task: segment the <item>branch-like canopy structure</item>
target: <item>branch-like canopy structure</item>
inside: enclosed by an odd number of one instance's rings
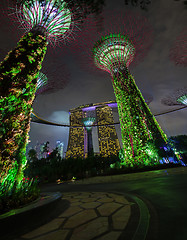
[[[124,66],[128,67],[133,60],[133,58],[135,53],[135,49],[128,37],[120,34],[111,34],[101,38],[94,46],[93,51],[94,60],[97,67],[103,70],[111,72],[117,72],[120,66]]]
[[[25,29],[26,33],[20,40],[14,50],[10,51],[3,61],[0,65],[0,120],[1,124],[0,133],[0,186],[8,185],[11,188],[22,180],[23,176],[23,169],[27,162],[25,154],[28,140],[28,133],[30,129],[30,116],[32,111],[32,107],[37,87],[45,82],[47,78],[43,75],[39,76],[42,63],[46,53],[47,47],[49,41],[58,41],[66,38],[71,31],[73,23],[71,11],[68,8],[66,2],[59,0],[25,0],[19,3],[16,9],[17,17],[22,25]],[[40,77],[41,82],[36,83]],[[0,187],[0,195],[2,191]]]
[[[102,32],[95,34],[92,39],[88,37],[88,46],[92,45],[92,49],[89,49],[92,60],[99,69],[109,72],[112,78],[112,82],[117,104],[121,129],[123,149],[123,154],[122,161],[124,165],[129,166],[154,165],[159,163],[159,159],[162,158],[159,154],[159,147],[161,147],[165,144],[167,144],[167,137],[160,127],[158,123],[148,107],[129,70],[129,66],[135,62],[137,63],[144,58],[145,54],[151,46],[151,37],[152,31],[150,26],[145,18],[139,15],[118,15],[116,19],[111,17],[111,22],[112,26]],[[93,39],[97,39],[94,43],[93,45]]]
[[[84,118],[83,119],[83,123],[87,130],[89,131],[93,128],[91,126],[93,125],[96,120],[96,118],[92,117],[86,117]]]
[[[67,38],[73,28],[72,14],[68,7],[67,3],[63,0],[24,0],[21,4],[17,5],[17,16],[19,21],[21,25],[26,31],[30,31],[33,29],[44,33],[42,34],[46,34],[48,41],[55,42]]]
[[[187,28],[183,30],[176,39],[172,46],[170,50],[170,60],[174,62],[176,65],[180,65],[186,67],[187,67]]]
[[[164,105],[171,106],[180,105],[184,106],[187,105],[187,87],[183,87],[183,88],[178,89],[174,91],[169,95],[161,100],[161,103]]]

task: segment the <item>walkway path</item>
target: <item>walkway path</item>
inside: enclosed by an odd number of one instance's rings
[[[47,240],[89,240],[93,239],[104,240],[115,240],[119,239],[126,227],[128,223],[129,219],[131,215],[131,203],[123,195],[111,193],[101,192],[78,192],[74,193],[67,193],[63,194],[63,199],[70,201],[70,207],[64,212],[55,219],[48,223],[24,235],[18,239],[22,239]]]

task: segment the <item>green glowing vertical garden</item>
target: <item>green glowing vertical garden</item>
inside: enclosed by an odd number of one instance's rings
[[[0,129],[0,191],[1,194],[2,184],[19,183],[23,177],[23,168],[26,163],[26,159],[25,155],[28,138],[28,134],[30,127],[30,117],[32,109],[32,105],[37,87],[37,79],[47,48],[47,42],[55,42],[64,39],[72,24],[71,13],[67,7],[67,4],[61,0],[23,0],[20,5],[16,7],[18,19],[27,32],[19,41],[16,48],[8,54],[0,66],[0,91],[1,95],[0,102],[0,120],[1,124]]]
[[[16,48],[10,52],[0,66],[0,89],[1,93],[0,104],[0,116],[1,126],[0,147],[1,151],[0,155],[1,173],[1,180],[5,179],[10,169],[14,168],[14,174],[8,177],[12,178],[17,173],[21,178],[21,168],[24,164],[25,160],[25,151],[28,135],[30,123],[30,116],[32,108],[32,103],[34,99],[36,87],[37,77],[39,71],[46,51],[47,42],[45,37],[35,32],[30,32],[21,38]]]
[[[128,68],[129,65],[133,60],[136,50],[133,44],[128,37],[120,34],[110,34],[100,39],[95,45],[93,49],[93,53],[95,64],[100,68],[110,73],[112,77],[112,81],[118,107],[122,138],[123,148],[123,163],[127,166],[132,166],[151,165],[159,163],[158,145],[162,145],[167,142],[167,138],[149,109],[131,74],[129,73]]]

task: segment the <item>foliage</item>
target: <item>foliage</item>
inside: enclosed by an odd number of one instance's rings
[[[42,150],[42,154],[46,154],[44,155],[47,156],[47,154],[49,151],[49,145],[48,147],[49,142],[47,141],[44,145]]]
[[[43,182],[47,181],[51,182],[52,181],[56,181],[57,179],[61,179],[65,180],[72,179],[72,177],[76,177],[77,179],[82,178],[88,176],[101,174],[102,173],[111,167],[111,164],[115,164],[115,163],[120,161],[118,157],[117,156],[113,156],[106,158],[107,157],[95,156],[91,155],[85,159],[79,157],[75,158],[61,159],[60,155],[57,148],[56,148],[45,158],[38,159],[37,161],[32,161],[28,162],[25,172],[29,177],[32,177],[39,176],[40,180]]]
[[[176,148],[178,151],[183,152],[187,152],[187,135],[180,135],[176,136],[173,136],[169,137],[170,142],[172,146]]]
[[[109,157],[94,156],[90,156],[84,159],[79,157],[80,158],[75,158],[61,159],[57,148],[50,153],[47,158],[43,158],[36,161],[29,162],[25,172],[30,178],[37,176],[39,177],[41,183],[49,182],[53,182],[57,181],[58,183],[63,181],[72,180],[73,178],[78,179],[86,178],[88,177],[102,175],[108,175],[130,173],[135,172],[152,170],[165,168],[169,167],[173,167],[182,166],[180,165],[170,163],[168,164],[160,164],[158,161],[155,166],[155,164],[149,165],[151,164],[142,164],[141,162],[137,165],[128,166],[122,162],[121,162],[119,157],[114,155]]]
[[[18,43],[17,47],[12,51],[8,55],[0,65],[0,120],[1,124],[0,145],[0,168],[1,172],[0,177],[0,182],[3,183],[5,179],[10,178],[14,183],[14,178],[21,179],[23,178],[22,173],[22,169],[26,163],[25,151],[28,138],[28,134],[30,126],[30,116],[32,109],[32,103],[34,99],[38,73],[41,67],[41,63],[44,57],[46,50],[46,39],[36,32],[24,35]]]
[[[187,135],[179,135],[177,136],[173,136],[169,137],[169,144],[171,148],[175,153],[175,154],[179,156],[180,159],[182,156],[182,160],[184,164],[187,164]]]
[[[0,193],[1,191],[0,200],[0,214],[1,214],[8,211],[12,209],[15,209],[25,205],[25,204],[29,203],[34,200],[39,196],[40,191],[38,187],[38,181],[37,179],[23,178],[19,183],[12,188],[11,183],[12,185],[12,182],[8,181],[2,185],[0,185]]]
[[[30,149],[28,153],[28,157],[30,162],[35,161],[39,160],[37,158],[37,153],[35,149]]]
[[[159,163],[159,155],[155,148],[159,149],[159,147],[155,145],[157,141],[161,142],[162,144],[167,142],[167,138],[149,109],[140,91],[136,85],[134,79],[130,74],[127,69],[123,69],[119,67],[118,71],[113,73],[113,86],[118,106],[119,117],[120,121],[122,138],[123,148],[123,164],[129,167],[145,165],[154,165]]]
[[[95,64],[97,67],[110,73],[112,78],[112,82],[118,108],[122,139],[123,148],[123,152],[121,152],[120,157],[123,157],[122,164],[127,167],[154,165],[159,163],[159,155],[154,146],[157,140],[167,143],[167,138],[155,118],[152,114],[145,101],[132,76],[128,70],[129,64],[137,57],[137,53],[142,51],[145,46],[143,40],[142,42],[143,46],[140,51],[139,46],[140,42],[136,44],[134,35],[138,28],[124,35],[112,33],[100,38],[100,40],[96,42],[93,48],[93,56]],[[142,18],[143,23],[147,21]],[[140,37],[140,41],[145,38]],[[152,143],[148,142],[152,140]]]

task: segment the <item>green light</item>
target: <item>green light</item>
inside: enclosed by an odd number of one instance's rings
[[[120,157],[122,160],[122,164],[130,167],[134,166],[153,165],[159,163],[159,155],[154,149],[156,146],[154,142],[159,140],[161,144],[166,143],[167,138],[149,109],[145,101],[132,76],[129,72],[127,68],[132,61],[135,53],[134,47],[128,37],[120,34],[111,34],[104,37],[96,43],[93,49],[94,63],[95,61],[96,66],[110,73],[112,77],[112,81],[117,104],[121,129],[123,149],[120,152]],[[154,147],[150,148],[150,143],[151,141]]]
[[[187,105],[187,94],[186,94],[182,96],[177,99],[177,102],[181,103],[185,105]]]
[[[128,38],[127,36],[124,36],[120,34],[112,34],[101,38],[101,40],[96,43],[93,49],[94,61],[97,67],[98,67],[106,71],[118,71],[118,69],[119,65],[123,65],[127,66],[132,62],[135,52],[134,46]]]
[[[28,140],[28,133],[30,129],[30,115],[32,111],[32,105],[35,95],[38,74],[46,51],[47,42],[45,37],[31,33],[28,33],[21,38],[16,48],[8,54],[8,55],[0,65],[0,90],[1,94],[0,103],[0,121],[1,123],[0,134],[0,185],[1,191],[4,185],[8,185],[12,186],[16,183],[18,186],[23,177],[23,170],[26,164],[26,158],[25,153]]]
[[[83,120],[83,122],[87,130],[90,131],[92,128],[92,126],[96,119],[93,117],[85,117]]]
[[[36,92],[38,90],[43,86],[47,85],[48,80],[46,75],[44,73],[40,72],[38,76],[37,83]]]

